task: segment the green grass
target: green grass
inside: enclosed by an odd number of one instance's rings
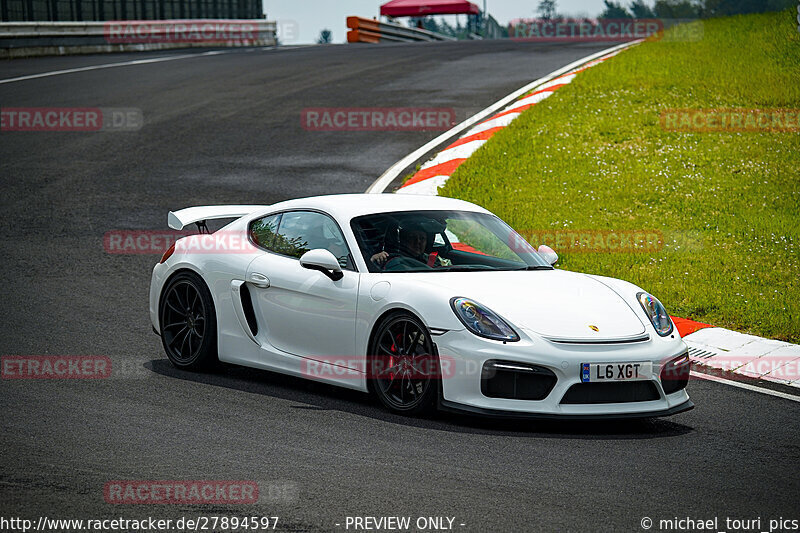
[[[496,135],[457,170],[440,193],[482,204],[522,232],[561,229],[594,230],[658,230],[664,237],[663,247],[651,253],[579,253],[561,250],[561,268],[623,278],[643,287],[661,299],[672,314],[777,339],[800,342],[800,133],[683,133],[663,131],[658,120],[662,110],[673,108],[800,108],[800,41],[794,9],[785,12],[706,20],[702,39],[696,42],[678,42],[667,35],[663,40],[643,43],[578,76],[574,82],[521,115],[513,124]]]

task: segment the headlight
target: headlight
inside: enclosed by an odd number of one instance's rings
[[[515,331],[502,319],[490,310],[471,300],[461,297],[451,298],[451,305],[456,315],[460,320],[470,331],[476,335],[494,340],[507,341],[518,341],[519,337]]]
[[[670,334],[673,330],[673,324],[665,308],[658,299],[646,292],[639,292],[636,296],[645,313],[649,318],[657,333],[662,337]]]

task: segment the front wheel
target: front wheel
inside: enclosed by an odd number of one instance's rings
[[[426,327],[415,317],[408,313],[399,313],[387,317],[378,325],[370,347],[368,359],[372,390],[384,406],[396,413],[408,415],[425,413],[433,410],[438,394],[438,361],[430,335]]]
[[[212,296],[201,277],[193,272],[182,272],[171,279],[163,291],[160,303],[159,315],[162,341],[166,354],[173,365],[180,369],[193,370],[208,369],[217,363],[217,347],[216,316]]]

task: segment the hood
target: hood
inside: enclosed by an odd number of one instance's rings
[[[523,328],[550,339],[577,342],[604,342],[625,340],[642,335],[646,332],[644,324],[620,295],[603,283],[583,274],[555,269],[551,271],[493,272],[465,272],[409,274],[417,277],[418,281],[436,286],[440,290],[445,290],[451,297],[458,296],[470,298],[487,307],[505,319],[515,328]]]

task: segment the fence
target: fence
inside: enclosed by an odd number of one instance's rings
[[[271,46],[276,44],[276,23],[263,20],[211,20],[193,19],[185,20],[145,21],[112,23],[108,22],[24,22],[0,23],[0,58],[109,52],[140,51],[195,47]]]
[[[347,36],[348,42],[352,43],[357,42],[375,43],[382,42],[442,41],[456,40],[454,38],[422,29],[406,27],[398,24],[381,22],[373,19],[352,16],[347,18],[347,25],[349,29]]]

